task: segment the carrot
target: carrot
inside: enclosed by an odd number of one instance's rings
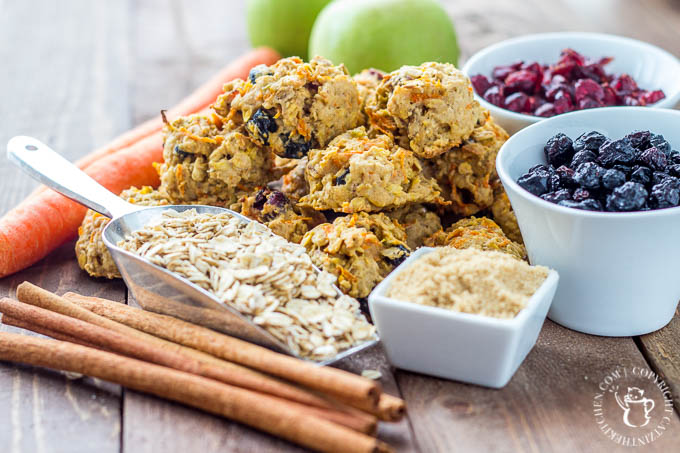
[[[45,190],[26,199],[0,219],[0,277],[6,276],[30,266],[45,256],[64,242],[74,237],[86,212],[86,208],[52,190]],[[159,131],[112,155],[104,157],[87,167],[84,171],[112,192],[117,193],[133,185],[140,187],[146,185],[157,186],[160,178],[151,163],[162,161],[162,135]]]
[[[167,110],[167,116],[171,118],[188,115],[204,109],[211,105],[221,93],[224,84],[237,78],[246,79],[251,68],[260,64],[265,64],[269,65],[275,63],[280,57],[274,50],[266,47],[261,47],[252,50],[233,61],[200,86],[192,93],[173,107]],[[80,168],[84,168],[101,157],[131,145],[144,138],[162,129],[163,123],[159,115],[124,133],[108,144],[98,149],[77,161],[76,163]]]
[[[261,47],[252,50],[233,61],[200,86],[196,90],[173,107],[167,110],[167,116],[173,118],[184,116],[207,109],[221,93],[224,84],[237,78],[246,79],[251,68],[260,64],[274,64],[280,57],[274,50],[266,47]],[[130,146],[162,129],[163,125],[162,118],[158,115],[124,133],[105,145],[86,155],[75,163],[79,168],[84,169],[89,165],[103,157]],[[45,190],[46,186],[41,186],[30,195],[32,196]]]

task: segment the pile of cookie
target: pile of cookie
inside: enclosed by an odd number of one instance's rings
[[[515,217],[495,171],[495,155],[508,136],[475,100],[469,79],[451,64],[433,63],[403,67],[391,73],[370,69],[351,77],[345,68],[318,57],[306,62],[294,57],[252,69],[247,80],[235,80],[225,85],[223,93],[214,101],[212,114],[165,119],[163,162],[157,165],[161,181],[160,188],[129,189],[120,195],[135,203],[150,205],[173,204],[206,204],[226,207],[266,224],[273,232],[306,248],[315,264],[336,276],[339,288],[355,298],[363,298],[415,249],[423,245],[500,250],[523,260],[526,256]],[[80,266],[92,275],[113,278],[119,276],[99,236],[107,220],[89,212],[82,226],[76,248]]]

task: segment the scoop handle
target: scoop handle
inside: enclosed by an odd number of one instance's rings
[[[105,188],[77,167],[45,144],[34,138],[26,136],[15,136],[7,143],[7,153],[8,159],[18,166],[30,176],[63,195],[109,218],[119,217],[130,212],[138,211],[140,207],[128,203]]]

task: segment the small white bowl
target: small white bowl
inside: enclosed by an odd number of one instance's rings
[[[575,140],[583,132],[598,131],[613,139],[620,138],[635,130],[647,130],[664,136],[674,149],[680,149],[680,111],[639,107],[609,107],[574,112],[554,117],[533,125],[512,136],[502,147],[497,157],[496,168],[514,209],[531,263],[548,266],[560,272],[561,282],[548,316],[552,320],[567,327],[586,333],[609,336],[635,336],[655,331],[671,321],[680,297],[680,207],[642,212],[619,213],[587,211],[564,207],[543,200],[520,187],[515,181],[532,166],[546,162],[543,150],[546,141],[560,131]]]
[[[369,297],[369,308],[390,362],[396,367],[425,374],[496,388],[505,386],[536,342],[557,287],[558,273],[552,270],[546,280],[514,319],[501,319],[465,313],[393,299],[385,296],[395,276],[414,263],[423,255],[432,252],[434,248],[422,247],[415,252],[373,290]]]
[[[605,67],[608,73],[618,74],[625,73],[631,75],[641,88],[648,90],[662,89],[667,97],[652,105],[657,108],[675,108],[680,101],[680,61],[670,53],[656,46],[640,41],[615,35],[575,32],[561,32],[529,35],[503,41],[485,48],[473,55],[462,68],[463,72],[469,76],[480,74],[490,77],[492,71],[495,66],[511,64],[520,61],[550,64],[557,61],[562,50],[566,48],[571,48],[587,57],[598,58],[609,56],[615,59]],[[491,104],[476,93],[476,98],[484,108],[488,109],[495,121],[511,134],[527,126],[541,121],[545,118],[517,113]]]

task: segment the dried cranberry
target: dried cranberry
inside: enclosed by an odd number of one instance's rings
[[[518,70],[522,66],[522,62],[518,62],[511,65],[503,66],[498,66],[493,69],[492,74],[493,79],[500,81],[504,80],[509,74]]]
[[[653,104],[657,102],[666,97],[662,90],[653,90],[655,91],[643,92],[639,98],[641,105],[646,105]]]
[[[635,81],[627,74],[621,74],[613,80],[611,85],[615,91],[618,96],[624,96],[629,95],[638,90],[638,87]]]
[[[615,92],[612,87],[607,85],[603,87],[603,92],[604,94],[603,101],[602,101],[604,106],[613,106],[618,104],[618,99]]]
[[[494,85],[489,88],[483,95],[484,99],[491,103],[500,107],[504,107],[505,99],[502,86]]]
[[[471,77],[470,79],[473,86],[477,94],[483,95],[491,87],[491,83],[486,76],[479,74]]]
[[[538,74],[534,72],[524,69],[510,73],[504,81],[505,85],[505,93],[509,94],[517,92],[522,92],[528,94],[532,94],[534,93],[539,82]]]
[[[555,113],[558,114],[566,113],[574,110],[574,108],[570,95],[564,91],[560,90],[555,96],[555,99],[553,103]]]
[[[589,98],[598,101],[604,100],[604,92],[602,88],[599,84],[592,80],[588,79],[579,79],[575,84],[575,92],[574,96],[577,102],[579,102],[584,99]]]
[[[578,108],[580,110],[595,108],[601,107],[604,105],[603,104],[596,100],[591,98],[583,98],[577,102]]]
[[[521,92],[517,92],[505,98],[505,108],[512,111],[517,112],[524,112],[528,110],[527,108],[529,100],[529,97],[525,93]]]
[[[550,117],[556,115],[554,107],[555,106],[551,103],[549,102],[544,104],[539,107],[534,111],[534,115],[542,117]]]
[[[623,105],[630,106],[639,106],[640,104],[639,100],[635,97],[632,95],[626,95],[624,96],[623,97]]]

